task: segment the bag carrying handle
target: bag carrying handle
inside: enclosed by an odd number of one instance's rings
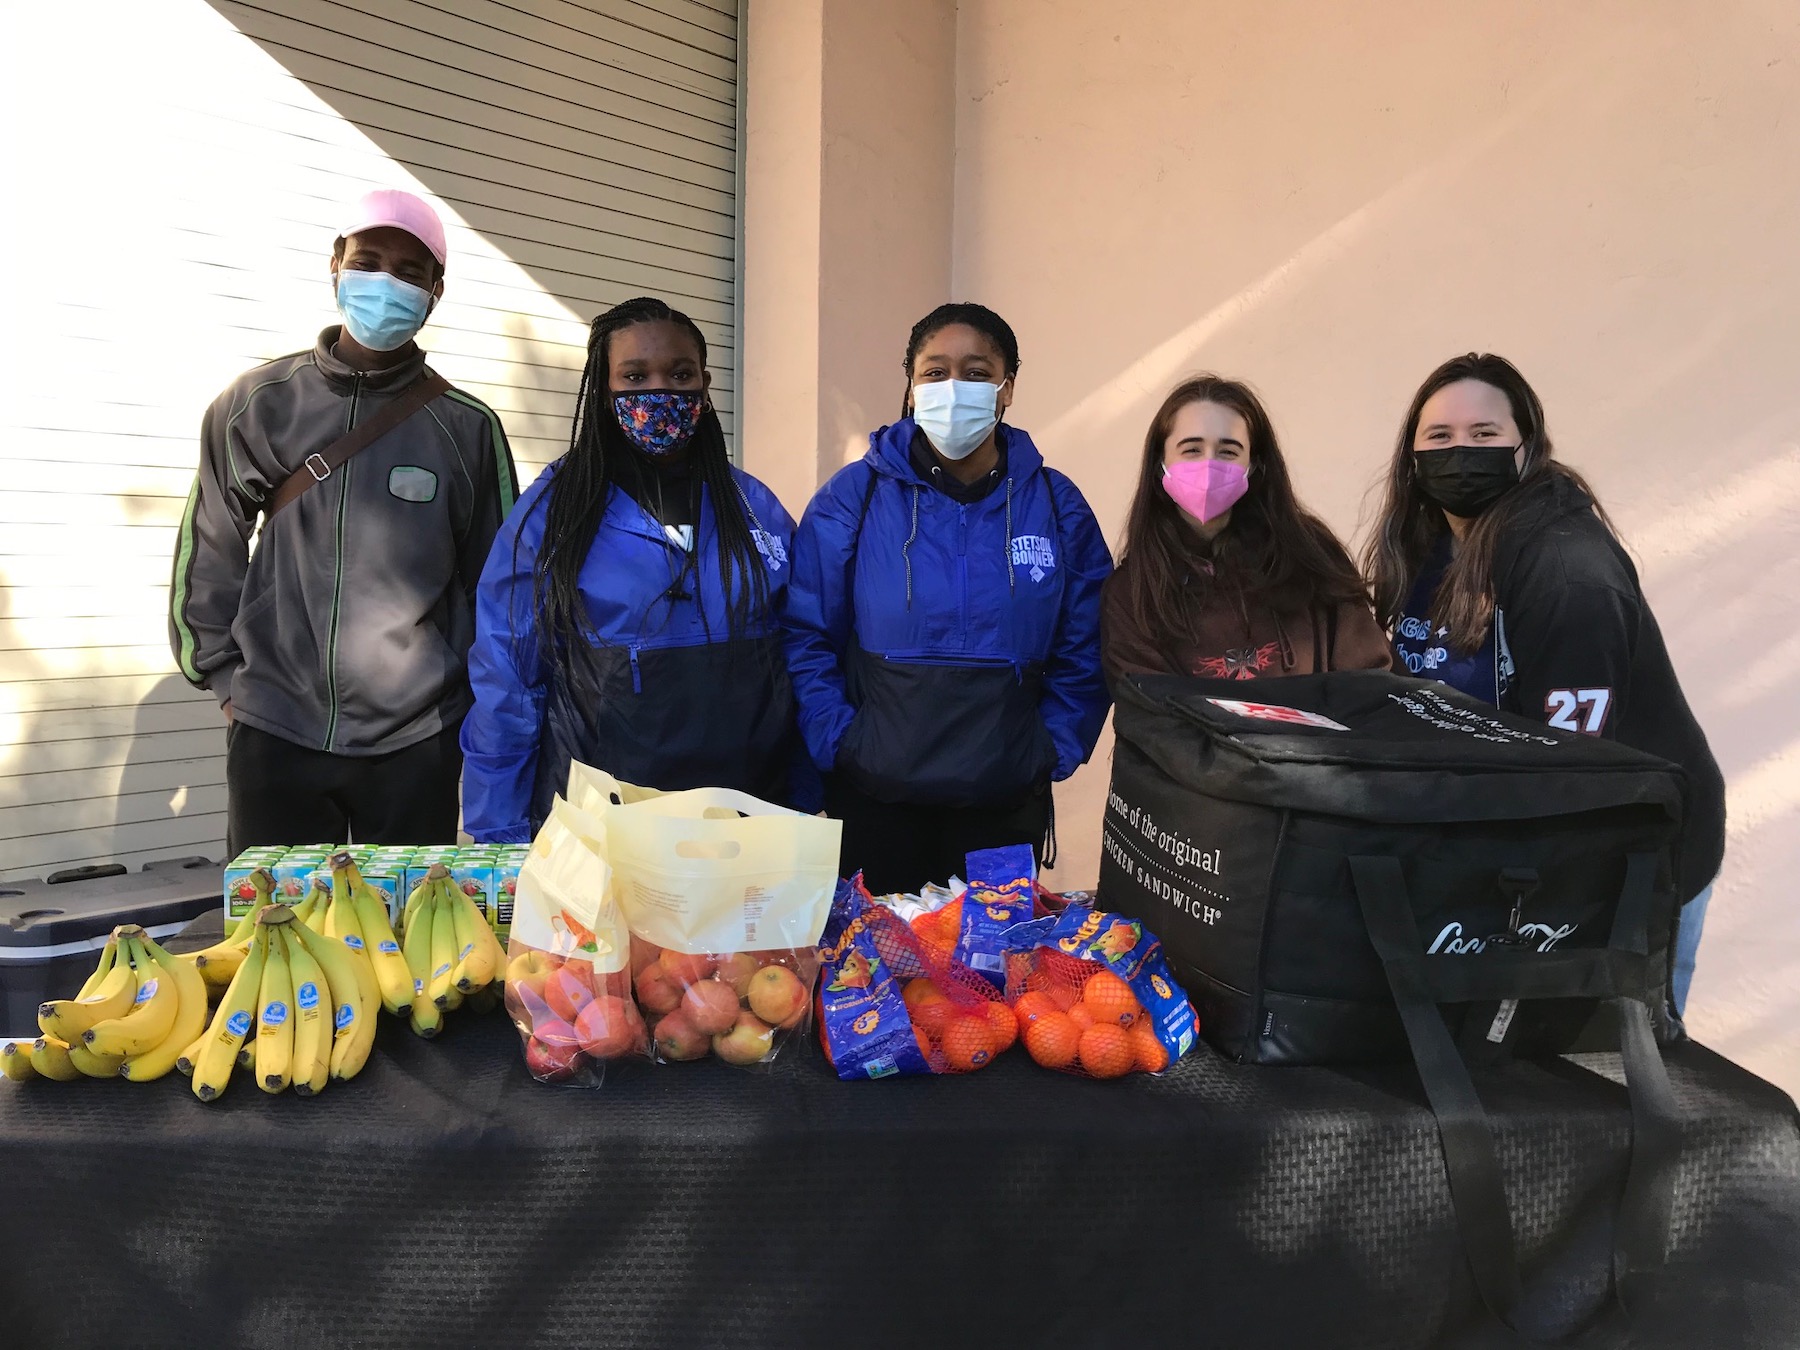
[[[1392,857],[1351,857],[1350,868],[1369,937],[1383,965],[1424,1089],[1437,1121],[1458,1229],[1476,1286],[1488,1310],[1511,1330],[1522,1291],[1511,1217],[1491,1124],[1468,1069],[1436,1005],[1489,999],[1609,997],[1618,1013],[1622,1057],[1633,1128],[1627,1176],[1614,1221],[1613,1284],[1615,1298],[1626,1308],[1626,1286],[1636,1274],[1662,1265],[1671,1213],[1671,1167],[1679,1148],[1680,1120],[1672,1085],[1654,1038],[1649,1011],[1648,934],[1656,856],[1634,853],[1627,857],[1626,875],[1607,948],[1550,952],[1484,951],[1438,961],[1425,956],[1399,861]]]

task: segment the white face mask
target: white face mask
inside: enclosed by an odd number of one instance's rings
[[[912,394],[912,416],[938,453],[950,460],[962,460],[974,452],[986,439],[997,423],[997,385],[976,381],[947,380],[913,385]]]

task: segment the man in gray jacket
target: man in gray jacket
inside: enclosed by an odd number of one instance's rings
[[[443,226],[428,204],[409,193],[377,190],[360,199],[335,244],[330,269],[343,324],[326,328],[312,349],[267,363],[236,379],[204,414],[200,468],[177,539],[171,590],[170,642],[183,675],[216,695],[228,722],[228,847],[307,842],[454,842],[458,815],[459,728],[471,701],[465,661],[473,635],[473,595],[492,540],[517,494],[516,473],[501,422],[479,399],[428,383],[425,355],[412,340],[442,293],[446,250]],[[404,398],[415,409],[333,468],[348,431]]]

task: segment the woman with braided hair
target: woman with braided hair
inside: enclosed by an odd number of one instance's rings
[[[470,676],[476,702],[463,727],[465,828],[479,841],[529,841],[565,783],[572,757],[631,782],[667,790],[717,785],[816,810],[817,781],[799,750],[792,693],[782,658],[779,617],[786,590],[792,519],[764,484],[730,464],[719,418],[710,401],[705,338],[690,318],[656,299],[638,297],[602,313],[592,324],[569,450],[522,495],[497,537],[478,586]]]
[[[1092,512],[1073,482],[1046,465],[1028,435],[1000,421],[1010,405],[1020,358],[1015,335],[996,313],[978,304],[949,304],[936,309],[913,328],[904,359],[907,387],[900,420],[871,434],[869,453],[833,476],[812,499],[797,534],[787,610],[788,652],[806,745],[825,780],[827,810],[843,821],[843,873],[861,870],[875,892],[910,891],[962,871],[968,850],[1052,840],[1051,782],[1067,778],[1092,752],[1109,704],[1099,663],[1100,591],[1112,563]]]

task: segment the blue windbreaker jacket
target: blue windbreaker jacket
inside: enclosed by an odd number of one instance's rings
[[[532,604],[533,572],[548,515],[544,498],[554,466],[523,494],[496,537],[477,590],[475,641],[468,660],[475,703],[462,728],[464,827],[479,841],[528,841],[565,785],[571,756],[631,782],[667,790],[720,785],[809,809],[816,808],[816,777],[799,754],[792,691],[782,662],[780,616],[788,579],[793,520],[769,490],[749,474],[733,470],[770,582],[768,608],[739,640],[727,640],[729,608],[720,585],[717,532],[710,493],[702,492],[693,568],[679,586],[685,554],[627,492],[614,488],[579,577],[580,590],[601,643],[546,661]],[[792,774],[797,760],[805,766],[812,790]]]
[[[1017,800],[1048,780],[1066,779],[1091,754],[1109,706],[1098,650],[1101,588],[1113,565],[1096,520],[1076,486],[1047,465],[1025,432],[1004,425],[1005,480],[977,503],[959,504],[920,477],[909,457],[916,424],[909,418],[873,433],[868,455],[834,475],[814,496],[797,531],[785,616],[788,661],[807,749],[820,771],[837,771],[854,787],[882,801],[984,806]]]

